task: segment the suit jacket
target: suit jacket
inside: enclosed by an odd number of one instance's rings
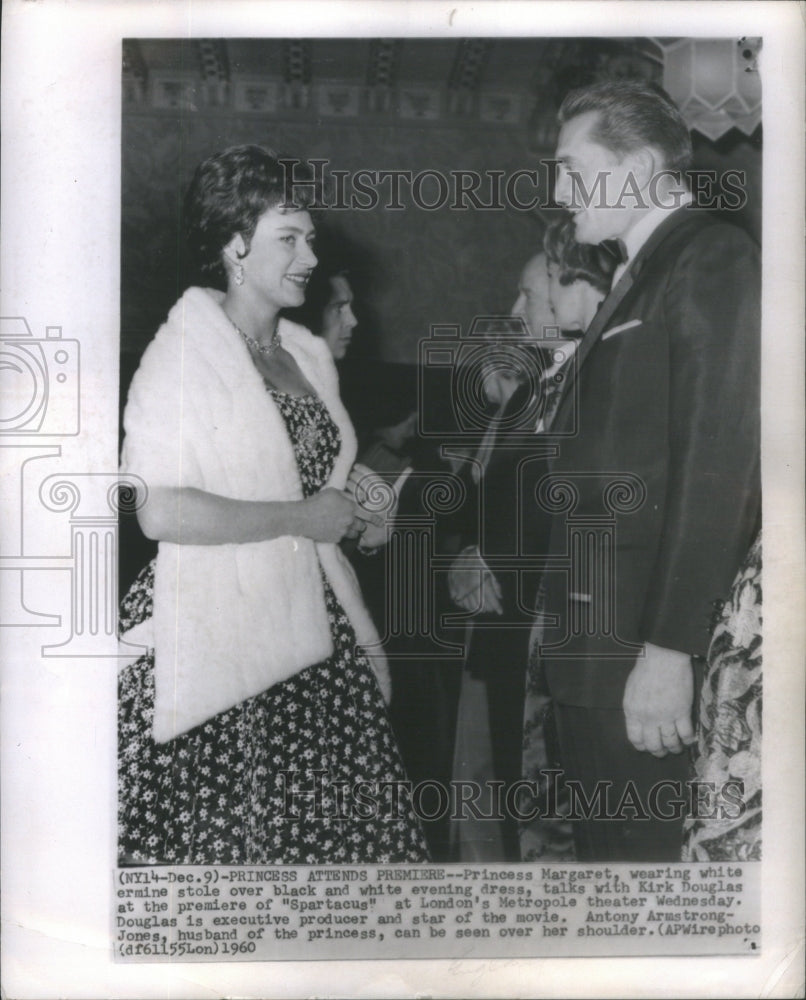
[[[533,431],[539,411],[529,383],[516,389],[498,419],[498,426],[482,476],[475,483],[470,462],[463,467],[461,474],[466,483],[467,497],[452,525],[459,535],[459,548],[476,544],[493,571],[501,588],[502,616],[493,613],[477,615],[467,664],[473,675],[508,684],[513,679],[513,696],[522,701],[526,659],[540,574],[536,564],[526,565],[526,559],[545,554],[551,525],[550,515],[535,503],[535,485],[548,471],[548,455],[552,447]],[[507,622],[516,627],[505,628]]]
[[[726,594],[752,538],[760,509],[759,446],[760,295],[758,249],[743,231],[693,210],[681,209],[670,215],[652,234],[596,314],[578,351],[576,374],[561,402],[552,431],[563,436],[542,496],[554,513],[549,554],[557,561],[544,577],[547,624],[541,649],[551,692],[561,703],[592,707],[620,707],[627,677],[643,642],[705,656],[714,602]]]

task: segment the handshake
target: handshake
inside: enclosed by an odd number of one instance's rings
[[[302,501],[301,508],[303,519],[298,533],[318,542],[340,542],[344,540],[358,541],[358,550],[365,554],[370,554],[387,543],[389,529],[397,513],[402,486],[412,470],[407,467],[391,482],[381,474],[360,463],[355,463],[343,490],[327,487],[306,500]]]
[[[408,466],[391,483],[388,478],[360,463],[356,463],[351,470],[345,489],[346,494],[351,498],[357,507],[354,522],[345,534],[346,538],[358,538],[358,549],[366,554],[386,544],[388,537],[388,528],[394,521],[400,501],[400,493],[405,482],[412,470]]]

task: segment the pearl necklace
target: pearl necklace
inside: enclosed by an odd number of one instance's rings
[[[281,346],[281,341],[277,327],[273,332],[271,340],[268,345],[263,344],[255,339],[247,335],[238,325],[231,321],[233,326],[248,346],[266,357],[272,356]]]

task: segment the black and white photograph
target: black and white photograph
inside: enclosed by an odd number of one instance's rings
[[[122,151],[122,352],[140,364],[125,397],[122,471],[141,482],[138,521],[159,552],[122,592],[122,638],[150,650],[120,673],[120,858],[127,863],[232,864],[564,860],[616,861],[757,860],[761,857],[760,220],[762,129],[758,39],[469,39],[125,40]],[[393,506],[371,498],[378,465],[409,473]],[[177,273],[184,236],[200,276]],[[687,784],[695,739],[701,788]]]
[[[100,7],[18,3],[5,20],[3,218],[22,251],[3,250],[2,428],[4,504],[0,621],[4,666],[4,912],[8,996],[522,995],[527,996],[801,996],[802,909],[803,409],[803,31],[793,4],[312,4],[111,4],[115,22],[93,36],[87,16]],[[27,100],[12,33],[38,68],[59,57]],[[85,62],[58,41],[76,34],[87,23]]]

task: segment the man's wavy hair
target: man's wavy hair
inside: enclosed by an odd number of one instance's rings
[[[257,145],[241,145],[228,148],[206,159],[197,167],[184,200],[183,222],[188,245],[198,267],[204,273],[221,280],[226,278],[221,251],[237,233],[241,235],[248,250],[259,219],[268,209],[281,207],[288,211],[309,210],[317,201],[317,192],[313,185],[303,183],[307,178],[298,165],[295,169],[293,199],[288,185],[286,171],[273,151]]]
[[[578,116],[593,111],[599,116],[591,131],[591,139],[621,156],[645,147],[652,147],[662,154],[665,168],[680,173],[690,166],[693,154],[689,129],[679,109],[662,88],[643,80],[615,80],[602,82],[571,91],[562,102],[558,114],[558,120],[561,125]]]

